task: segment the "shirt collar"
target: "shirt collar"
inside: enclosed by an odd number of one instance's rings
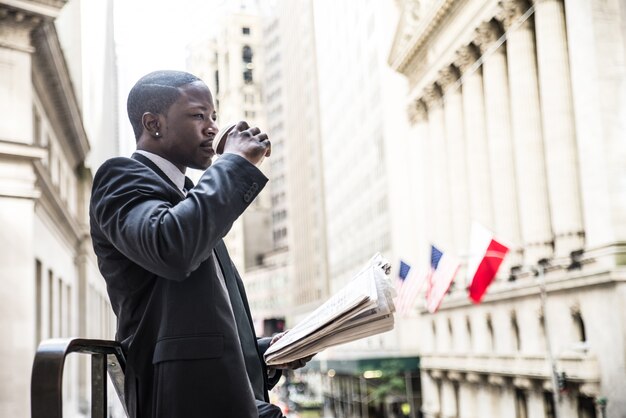
[[[177,186],[181,192],[185,193],[184,187],[185,183],[185,175],[172,163],[166,159],[156,154],[143,150],[136,150],[135,152],[139,153],[152,161],[158,168],[162,170],[165,175]]]

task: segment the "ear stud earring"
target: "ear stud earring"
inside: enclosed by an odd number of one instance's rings
[[[157,132],[155,132],[155,136],[160,136],[160,134],[157,130]]]

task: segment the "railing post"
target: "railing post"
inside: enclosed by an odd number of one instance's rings
[[[92,418],[106,418],[107,400],[107,382],[106,378],[107,374],[107,359],[105,354],[92,354],[91,359],[91,402]]]

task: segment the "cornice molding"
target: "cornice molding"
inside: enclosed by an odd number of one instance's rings
[[[449,15],[449,11],[462,0],[436,0],[425,16],[421,17],[413,32],[413,36],[408,40],[400,44],[400,30],[404,30],[404,28],[400,29],[402,25],[399,25],[388,62],[393,69],[407,76],[407,69],[410,65],[411,61],[415,58],[419,51],[429,39],[445,18]]]
[[[66,4],[67,0],[0,0],[0,10],[4,9],[8,9],[31,16],[35,16],[43,18],[52,19],[56,18],[64,5]]]
[[[52,22],[46,22],[33,32],[32,37],[36,51],[33,55],[33,83],[36,91],[56,128],[61,130],[57,136],[59,140],[63,142],[64,148],[69,151],[68,158],[73,168],[75,168],[84,161],[90,149],[89,141],[83,123],[82,115],[55,27]]]
[[[48,172],[41,162],[35,162],[34,167],[38,185],[41,192],[41,196],[38,201],[51,219],[64,236],[74,247],[80,244],[86,232],[84,227],[78,221],[69,211],[66,204],[62,201],[57,189],[53,184]]]
[[[46,149],[41,147],[23,143],[5,140],[0,139],[0,156],[6,156],[18,159],[31,160],[33,161],[45,158],[46,154]]]

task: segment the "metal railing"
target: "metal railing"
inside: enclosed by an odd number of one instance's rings
[[[31,379],[31,418],[62,418],[63,397],[62,392],[63,370],[66,357],[71,353],[91,354],[91,418],[106,418],[107,410],[107,371],[111,379],[114,387],[127,415],[126,406],[124,399],[124,381],[125,359],[121,345],[114,341],[75,338],[73,339],[54,339],[43,341],[39,346],[34,361]]]

